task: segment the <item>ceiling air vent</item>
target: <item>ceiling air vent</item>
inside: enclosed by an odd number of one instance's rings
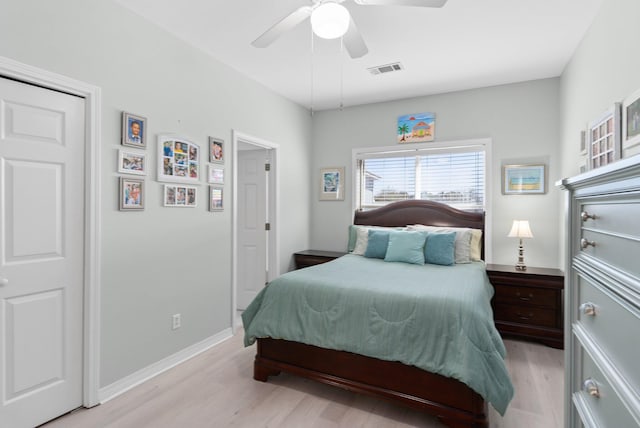
[[[368,68],[371,74],[375,75],[398,71],[403,70],[403,66],[399,63],[391,63],[393,64],[388,64],[374,67]]]

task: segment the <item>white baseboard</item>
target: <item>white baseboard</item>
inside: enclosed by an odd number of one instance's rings
[[[233,336],[231,328],[228,328],[206,339],[148,366],[105,387],[99,389],[98,398],[100,403],[104,403],[148,380],[213,347]]]

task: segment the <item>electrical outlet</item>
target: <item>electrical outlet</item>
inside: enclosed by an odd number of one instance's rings
[[[172,317],[172,329],[175,330],[180,328],[181,326],[181,314],[177,313],[179,314],[174,314]]]

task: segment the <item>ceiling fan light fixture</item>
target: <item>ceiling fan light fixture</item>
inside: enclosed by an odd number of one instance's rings
[[[327,2],[320,5],[313,10],[310,18],[313,32],[320,38],[329,39],[333,39],[341,37],[346,33],[349,27],[350,17],[348,10],[343,6],[337,3]]]

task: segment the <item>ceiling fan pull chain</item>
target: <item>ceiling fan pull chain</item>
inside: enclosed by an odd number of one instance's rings
[[[310,32],[311,44],[310,64],[311,86],[310,113],[312,117],[314,113],[314,34],[311,28]]]
[[[344,63],[344,37],[343,35],[340,39],[340,107],[339,107],[341,112],[342,111],[344,106],[343,103],[343,85],[344,77],[343,73]]]

